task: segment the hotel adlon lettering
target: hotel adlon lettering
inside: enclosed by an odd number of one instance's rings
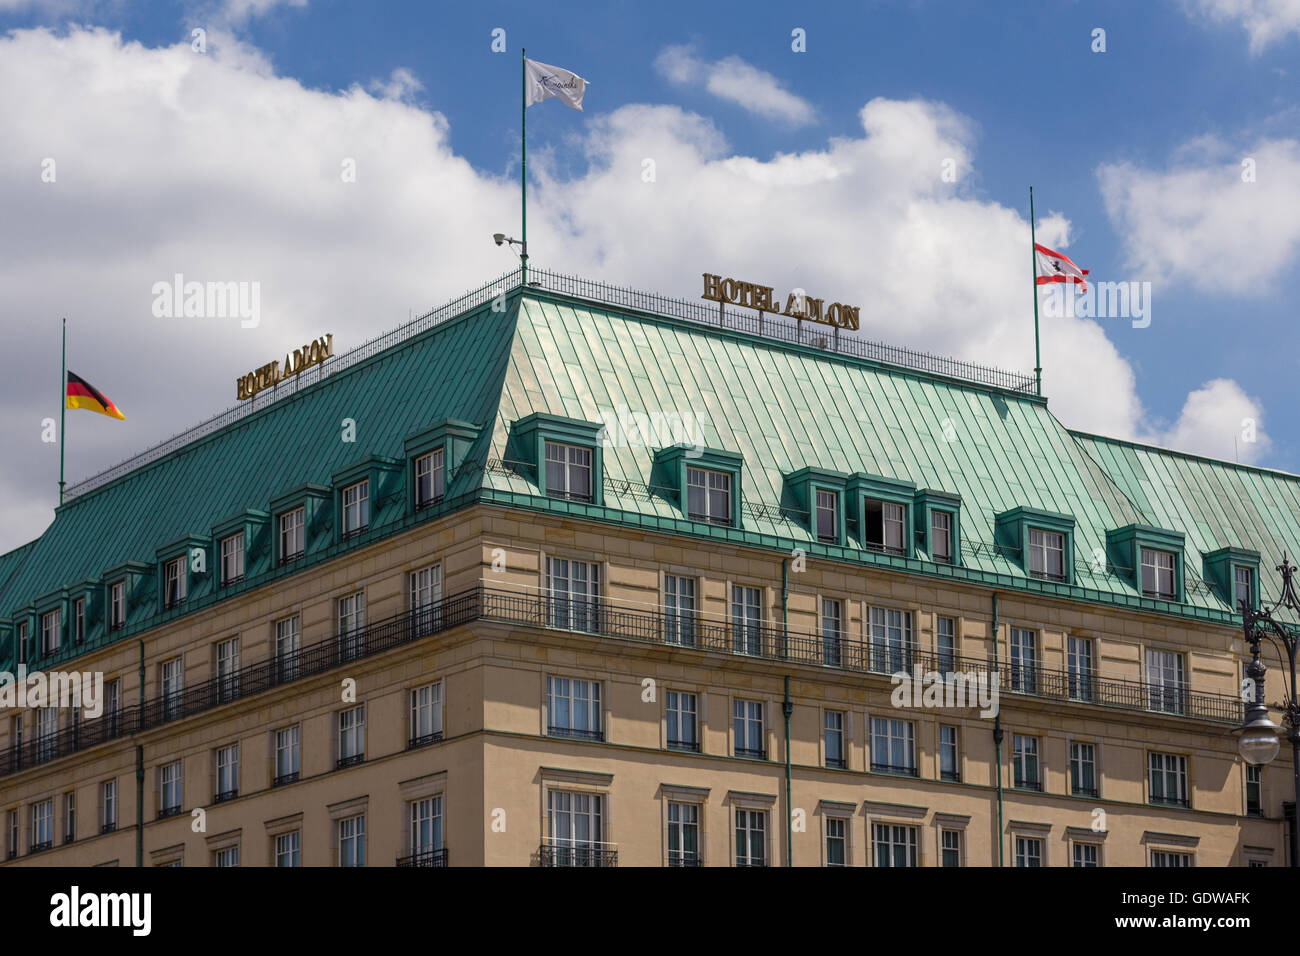
[[[332,334],[327,334],[286,355],[283,366],[277,361],[271,362],[237,379],[237,399],[242,400],[251,398],[264,389],[272,387],[282,381],[324,361],[333,355]]]
[[[814,297],[798,292],[790,292],[783,309],[779,298],[772,287],[720,276],[715,274],[703,273],[704,290],[702,298],[720,303],[733,304],[752,309],[852,330],[859,329],[859,308],[838,302],[826,303],[824,299]]]

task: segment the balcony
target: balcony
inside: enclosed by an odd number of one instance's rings
[[[1174,807],[1187,809],[1191,807],[1189,799],[1185,797],[1158,795],[1150,795],[1148,803],[1152,805]]]
[[[762,748],[750,748],[736,747],[734,750],[734,756],[738,758],[764,761],[768,760],[766,750]]]
[[[448,854],[446,848],[421,850],[406,856],[397,858],[396,867],[448,867]]]
[[[591,741],[604,741],[602,730],[585,729],[548,725],[548,736]]]
[[[219,792],[214,795],[214,803],[226,802],[234,799],[238,797],[238,788]]]
[[[108,822],[101,825],[100,830],[100,834],[106,834],[114,832],[117,828],[116,822]]]
[[[409,738],[407,746],[408,750],[416,749],[443,741],[443,733],[440,731]]]
[[[538,854],[539,864],[544,867],[616,867],[618,858],[617,844],[596,842],[554,843],[548,841],[540,846]]]
[[[669,750],[698,753],[700,752],[700,745],[698,741],[691,741],[668,739],[667,746]]]
[[[365,758],[364,753],[358,753],[339,757],[336,762],[336,769],[345,769],[359,765],[364,762]]]
[[[179,805],[163,807],[158,812],[158,819],[162,819],[179,815],[183,812],[183,808]]]
[[[29,854],[33,854],[45,851],[51,849],[54,844],[52,839],[32,844],[29,849]]]
[[[667,866],[672,867],[698,867],[702,865],[701,860],[697,851],[679,851],[669,850]]]
[[[272,787],[277,787],[297,782],[299,778],[299,772],[295,771],[278,775],[273,779]]]
[[[1022,777],[1016,774],[1013,785],[1015,789],[1034,791],[1041,792],[1043,788],[1042,781],[1036,778],[1028,777]]]
[[[894,775],[918,777],[918,769],[914,766],[896,765],[881,763],[872,760],[870,766],[871,772]]]

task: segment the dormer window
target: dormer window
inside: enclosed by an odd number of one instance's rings
[[[126,586],[125,581],[118,581],[110,586],[110,627],[115,630],[124,627],[126,614]]]
[[[1030,528],[1028,532],[1029,557],[1028,569],[1031,576],[1054,581],[1065,581],[1065,534],[1036,528]]]
[[[17,626],[17,663],[21,665],[27,663],[29,632],[29,625],[27,621],[20,621]]]
[[[731,486],[731,474],[687,466],[687,513],[690,520],[726,525],[730,524],[732,519]]]
[[[1176,562],[1174,553],[1146,548],[1141,548],[1141,588],[1144,596],[1172,600],[1177,596],[1175,572]]]
[[[1249,610],[1254,608],[1254,571],[1252,567],[1241,565],[1234,565],[1234,574],[1233,607],[1238,613],[1244,608]]]
[[[281,514],[279,520],[280,563],[285,564],[296,560],[303,556],[305,546],[304,535],[304,524],[305,510],[302,506]]]
[[[864,518],[865,529],[864,538],[866,546],[870,549],[891,554],[901,555],[905,553],[904,536],[905,509],[902,505],[875,499],[867,499],[865,503]]]
[[[57,652],[61,647],[62,615],[60,609],[55,609],[41,615],[42,653],[48,655]]]
[[[187,588],[186,573],[186,555],[167,561],[164,565],[164,609],[170,609],[176,607],[186,599]]]
[[[592,454],[591,449],[557,442],[545,441],[546,496],[584,502],[592,502]]]
[[[85,598],[77,598],[73,603],[74,631],[74,643],[78,645],[82,644],[85,639],[85,615],[86,603]]]
[[[952,514],[934,509],[931,513],[930,551],[932,559],[937,562],[951,564],[953,551],[952,544]]]
[[[438,448],[428,453],[420,456],[415,460],[416,494],[416,509],[427,507],[441,500],[445,493],[445,466],[444,449]]]
[[[839,540],[838,495],[835,491],[818,489],[816,493],[816,531],[818,540],[824,543],[836,544]]]
[[[221,582],[223,586],[230,586],[244,580],[245,537],[243,531],[220,540],[221,568]]]
[[[342,492],[342,533],[344,541],[368,529],[370,516],[369,505],[369,480],[366,479],[344,488]]]

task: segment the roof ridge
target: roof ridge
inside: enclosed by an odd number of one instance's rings
[[[1230,461],[1210,456],[1128,439],[1122,439],[1081,430],[1066,429],[1073,437],[1101,441],[1110,444],[1130,447],[1153,451],[1159,453],[1262,474],[1272,475],[1294,481],[1300,482],[1300,475],[1279,469]]]

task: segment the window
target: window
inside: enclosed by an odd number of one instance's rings
[[[1073,700],[1089,701],[1093,700],[1093,641],[1088,638],[1069,636],[1067,640],[1068,696]]]
[[[1041,867],[1043,856],[1043,840],[1036,838],[1016,836],[1015,841],[1015,866],[1020,867]]]
[[[1235,565],[1234,570],[1234,579],[1233,602],[1234,609],[1240,611],[1244,609],[1248,610],[1254,608],[1254,571],[1250,566]]]
[[[79,645],[83,643],[85,639],[85,598],[76,598],[73,603],[74,633],[74,643]]]
[[[340,597],[337,602],[340,654],[343,661],[349,661],[361,656],[364,652],[365,604],[364,592],[358,592]]]
[[[601,721],[601,687],[599,681],[552,677],[548,676],[546,685],[548,721],[548,734],[555,736],[592,740],[602,740]]]
[[[7,858],[11,859],[17,856],[19,852],[20,830],[19,809],[13,809],[8,812],[7,845],[6,850]]]
[[[738,757],[763,760],[767,759],[765,743],[763,703],[759,701],[737,699],[733,701],[733,719],[734,755]]]
[[[938,671],[943,674],[951,674],[956,668],[956,658],[955,619],[948,617],[936,617],[936,644]]]
[[[672,802],[668,803],[668,866],[698,866],[700,862],[699,853],[699,806],[695,804]]]
[[[1065,581],[1065,537],[1063,533],[1030,528],[1028,532],[1029,554],[1028,568],[1031,576],[1054,581]]]
[[[116,736],[120,719],[121,707],[121,678],[106,681],[104,715],[109,719],[109,730],[111,735]]]
[[[23,715],[20,713],[13,715],[10,719],[11,726],[10,733],[10,737],[12,752],[19,755],[19,760],[21,760],[21,753],[24,740],[24,732]]]
[[[164,608],[170,609],[177,606],[186,599],[187,587],[187,560],[184,555],[166,562],[164,566]]]
[[[556,628],[598,633],[599,617],[600,571],[599,564],[547,557],[548,625]]]
[[[1149,783],[1151,803],[1185,807],[1189,806],[1187,786],[1187,765],[1185,756],[1152,752],[1149,756]]]
[[[364,814],[338,820],[339,867],[365,867],[365,818]]]
[[[847,821],[842,817],[835,817],[827,816],[825,820],[826,842],[826,866],[847,866]]]
[[[29,634],[27,621],[22,621],[18,623],[16,639],[17,648],[18,664],[24,664],[27,662]]]
[[[365,744],[365,706],[362,704],[338,713],[338,756],[336,768],[344,768],[364,762]]]
[[[1072,866],[1077,867],[1099,867],[1099,848],[1098,844],[1082,843],[1074,843],[1072,853]]]
[[[905,553],[904,536],[905,506],[898,504],[870,499],[865,502],[865,542],[869,549],[891,554],[901,555]]]
[[[952,515],[945,511],[931,511],[931,556],[934,561],[942,563],[952,563]]]
[[[546,489],[548,497],[552,497],[587,502],[593,501],[592,480],[592,450],[583,447],[547,441],[545,445],[546,471]]]
[[[1071,741],[1069,746],[1071,793],[1077,796],[1097,797],[1095,748],[1094,744]]]
[[[239,846],[230,846],[214,851],[214,866],[220,868],[235,867],[239,867]]]
[[[691,577],[672,575],[665,575],[665,642],[693,648],[696,643],[696,580]]]
[[[278,674],[278,680],[282,682],[296,679],[299,673],[300,629],[300,618],[298,614],[275,622],[275,657]]]
[[[1246,811],[1248,815],[1257,816],[1262,816],[1262,766],[1247,764],[1245,770],[1246,800]]]
[[[238,794],[239,782],[239,747],[237,743],[216,749],[216,784],[215,803],[235,798]]]
[[[727,525],[732,524],[731,477],[729,473],[697,468],[687,467],[687,513],[690,520],[702,521],[714,524]]]
[[[275,732],[275,774],[273,785],[277,786],[296,781],[299,777],[300,765],[300,753],[299,726],[295,725]]]
[[[735,812],[735,866],[740,867],[760,867],[766,865],[766,811],[737,808]]]
[[[917,827],[876,823],[873,827],[873,840],[875,848],[875,865],[879,867],[917,867]]]
[[[71,791],[64,794],[64,843],[74,842],[76,837],[76,810],[75,791]]]
[[[239,696],[240,674],[240,661],[239,638],[233,637],[216,643],[216,670],[218,697],[222,702],[232,700]]]
[[[602,866],[606,862],[602,840],[602,795],[554,790],[548,790],[548,853],[544,855],[544,863],[553,866],[582,867]]]
[[[346,540],[366,530],[369,525],[369,480],[365,479],[347,487],[342,492],[342,538]]]
[[[740,654],[759,656],[762,652],[762,638],[761,593],[759,588],[733,585],[731,597],[731,622],[733,651]]]
[[[242,531],[221,540],[220,544],[221,560],[221,581],[223,586],[230,586],[243,580],[245,572],[245,541],[244,534]]]
[[[667,746],[670,750],[699,752],[698,719],[698,699],[695,693],[668,691],[666,697]]]
[[[961,830],[943,829],[941,833],[941,867],[961,867]]]
[[[126,613],[126,604],[125,581],[120,581],[113,584],[110,588],[110,629],[120,629],[125,625]]]
[[[1013,627],[1010,630],[1010,646],[1011,690],[1016,692],[1034,694],[1038,688],[1036,631]]]
[[[54,759],[57,755],[58,711],[55,706],[36,709],[37,761],[46,761]]]
[[[872,670],[879,673],[894,673],[911,670],[914,651],[911,611],[872,607],[869,612]]]
[[[416,490],[416,506],[417,510],[441,501],[445,493],[444,449],[440,448],[417,458],[415,462]]]
[[[286,833],[276,835],[274,842],[275,867],[301,867],[300,846],[300,831],[293,830]]]
[[[843,769],[846,765],[844,742],[844,712],[831,710],[825,710],[824,715],[824,738],[825,762],[827,767]]]
[[[1014,786],[1019,789],[1042,790],[1042,783],[1039,772],[1039,743],[1037,737],[1015,734],[1013,738],[1013,756]]]
[[[305,509],[301,507],[284,513],[280,515],[279,522],[280,564],[286,564],[301,558],[305,550],[304,522],[305,514]]]
[[[162,700],[162,711],[164,720],[174,719],[180,716],[182,711],[183,676],[182,657],[176,657],[163,662],[160,666],[160,693]]]
[[[31,820],[32,826],[30,852],[34,853],[52,847],[54,842],[53,827],[53,799],[48,799],[32,805],[31,812]]]
[[[164,817],[179,814],[182,809],[183,794],[182,785],[182,762],[178,760],[160,767],[160,816]]]
[[[411,862],[431,864],[443,848],[443,809],[441,796],[433,796],[411,801],[408,805],[409,841],[409,851],[416,859]]]
[[[914,726],[913,722],[889,718],[873,717],[871,721],[871,771],[876,772],[917,776],[915,759]]]
[[[101,798],[102,810],[101,833],[113,832],[117,826],[118,805],[117,798],[117,782],[114,778],[101,782]]]
[[[442,740],[443,734],[443,719],[442,682],[437,682],[410,690],[410,726],[409,747],[416,747]]]
[[[1192,854],[1177,852],[1152,850],[1150,866],[1155,867],[1192,867]]]
[[[62,628],[61,609],[56,609],[41,615],[42,647],[42,653],[46,655],[56,653],[61,645]]]
[[[960,773],[958,761],[958,732],[956,726],[946,725],[939,725],[939,751],[940,779],[954,781],[960,781]]]
[[[816,532],[819,542],[835,544],[839,541],[838,498],[837,492],[818,489],[816,493]]]
[[[844,614],[842,601],[822,598],[821,606],[822,662],[827,666],[838,667],[842,665],[843,622]]]
[[[1175,573],[1176,559],[1174,553],[1145,548],[1141,548],[1141,585],[1144,596],[1172,600],[1176,597],[1176,588]]]
[[[1184,711],[1185,686],[1183,657],[1180,653],[1147,648],[1146,655],[1146,664],[1150,710],[1181,715]]]
[[[413,630],[417,635],[435,632],[441,628],[441,619],[442,581],[440,565],[434,565],[409,573],[409,596]]]

